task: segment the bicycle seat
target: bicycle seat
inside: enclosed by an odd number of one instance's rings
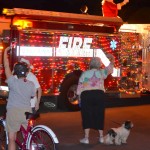
[[[36,113],[25,112],[26,118],[26,119],[30,119],[35,120],[40,117],[39,113],[36,112]]]

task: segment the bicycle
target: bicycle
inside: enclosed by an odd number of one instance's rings
[[[20,130],[17,135],[16,142],[17,146],[17,150],[56,150],[59,142],[54,132],[48,127],[44,125],[35,125],[34,127],[34,120],[36,120],[39,116],[39,114],[37,113],[33,113],[25,112],[26,118],[28,121],[28,125],[26,130],[22,125],[20,128]],[[5,116],[1,116],[3,117],[0,117],[0,150],[7,150],[8,148],[8,134],[6,130],[6,123]]]

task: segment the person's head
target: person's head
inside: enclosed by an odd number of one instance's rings
[[[100,69],[101,65],[101,61],[99,57],[93,57],[90,62],[90,66],[89,64],[90,69]]]
[[[24,58],[22,58],[21,57],[20,62],[23,62],[27,64],[29,68],[30,69],[28,70],[33,69],[33,67],[30,63],[30,61]]]
[[[88,7],[85,5],[83,5],[80,9],[83,14],[86,14],[88,10]]]
[[[26,77],[27,73],[28,73],[29,69],[28,65],[24,62],[17,62],[14,66],[14,70],[13,68],[14,72],[14,76],[15,75],[19,78]]]

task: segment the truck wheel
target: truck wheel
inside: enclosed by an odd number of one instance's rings
[[[78,111],[79,109],[78,101],[78,97],[76,93],[78,81],[79,78],[77,76],[73,76],[65,80],[61,88],[61,92],[59,96],[58,97],[58,108],[72,111]]]

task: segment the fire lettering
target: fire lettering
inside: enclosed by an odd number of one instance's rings
[[[86,38],[82,39],[81,37],[66,37],[62,36],[60,37],[59,48],[74,49],[82,49],[80,48],[85,49],[90,49],[91,47],[92,42],[92,38]]]

